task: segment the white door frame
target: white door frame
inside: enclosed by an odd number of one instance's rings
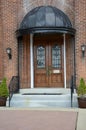
[[[66,90],[66,34],[63,35],[64,41],[64,87]]]

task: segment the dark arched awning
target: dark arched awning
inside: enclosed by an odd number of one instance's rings
[[[17,36],[21,36],[25,34],[32,33],[68,33],[74,35],[75,33],[75,29],[73,28],[71,23],[67,15],[63,12],[55,7],[49,6],[39,6],[41,7],[37,7],[29,12],[24,18],[21,24],[20,23],[20,27],[19,30],[16,31],[17,35]]]

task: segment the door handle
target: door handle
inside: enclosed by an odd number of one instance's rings
[[[51,75],[52,71],[52,67],[51,66],[47,67],[49,68],[49,77]]]
[[[49,65],[46,69],[46,75],[49,76],[51,75],[51,67]]]
[[[48,77],[49,73],[48,71],[49,71],[47,66],[46,69],[46,74]]]

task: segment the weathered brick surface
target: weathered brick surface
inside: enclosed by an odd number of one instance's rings
[[[83,58],[82,59],[81,45],[84,44],[86,45],[86,0],[82,0],[84,1],[80,0],[79,1],[77,0],[75,2],[75,21],[76,35],[75,39],[76,49],[76,71],[77,83],[77,85],[79,81],[82,76],[85,80],[86,81],[86,54],[85,52],[85,57]]]
[[[2,37],[3,41],[2,39],[3,49],[3,62],[4,72],[3,72],[5,77],[7,77],[8,81],[10,80],[12,76],[17,75],[18,71],[18,62],[17,47],[17,39],[15,33],[16,29],[17,31],[18,25],[18,13],[19,1],[15,0],[1,0],[1,5],[2,9],[1,7],[2,19],[2,25],[3,29],[2,33]],[[9,60],[8,57],[6,53],[6,48],[8,48],[8,47],[12,48],[12,60]]]
[[[86,81],[86,54],[85,52],[85,57],[83,60],[81,52],[81,46],[83,43],[86,44],[86,0],[46,0],[1,0],[0,3],[0,43],[0,53],[1,51],[0,58],[0,78],[1,80],[3,76],[7,77],[8,81],[9,83],[9,81],[13,75],[17,75],[18,73],[18,51],[17,40],[15,32],[18,29],[21,22],[26,14],[32,9],[38,6],[45,5],[50,5],[54,6],[58,8],[68,15],[72,23],[73,27],[75,27],[76,31],[75,39],[76,49],[76,68],[77,84],[82,76]],[[68,55],[70,53],[68,52],[73,52],[72,50],[70,51],[69,50],[68,48],[71,48],[71,45],[68,44],[69,42],[72,43],[72,41],[68,40],[67,47],[67,61],[68,60],[67,64],[71,64],[69,66],[69,70],[70,70],[73,63],[72,64],[73,55]],[[6,48],[8,47],[12,48],[12,60],[9,60],[7,55],[6,52]],[[69,77],[70,71],[67,71],[67,77]],[[22,65],[24,65],[24,60],[22,60]],[[68,79],[68,83],[69,85],[69,81]],[[24,45],[23,43],[23,45],[22,48]],[[22,50],[23,52],[23,47]],[[24,55],[25,57],[25,54]],[[22,69],[21,70],[22,72]]]
[[[2,31],[3,33],[2,20],[2,12],[1,8],[2,10],[1,2],[0,0],[0,80],[2,80],[4,72],[3,71],[3,46],[2,41],[3,43],[3,38]]]
[[[63,11],[65,12],[63,13],[66,13],[69,17],[72,22],[73,25],[74,23],[74,12],[75,14],[74,7],[74,0],[33,0],[35,1],[29,0],[21,0],[23,1],[22,4],[23,4],[23,8],[24,14],[23,14],[25,17],[26,13],[27,13],[32,9],[38,6],[47,5],[51,5],[56,7]]]

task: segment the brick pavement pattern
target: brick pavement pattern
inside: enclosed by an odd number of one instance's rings
[[[34,110],[0,110],[0,130],[75,130],[77,118],[77,112],[69,111],[49,111],[45,110],[47,111],[39,110],[40,111]]]

